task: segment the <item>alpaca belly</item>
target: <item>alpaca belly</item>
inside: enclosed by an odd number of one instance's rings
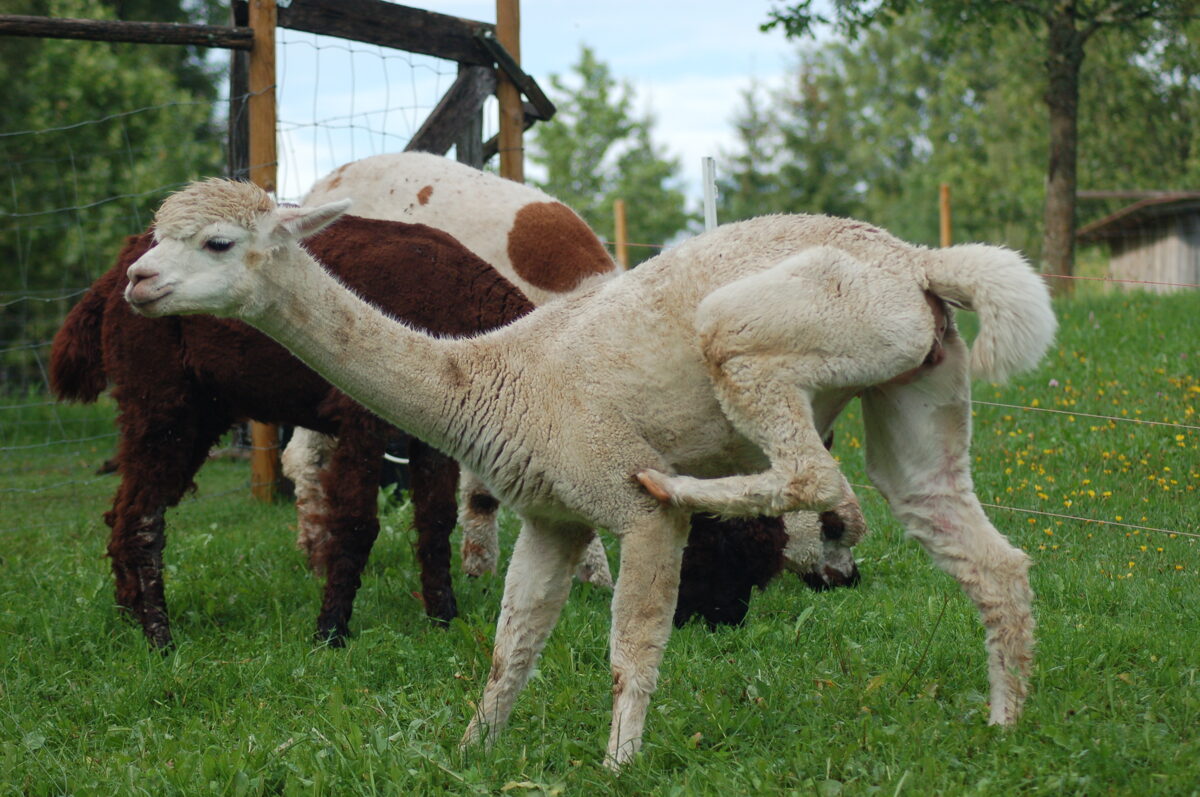
[[[715,478],[737,474],[758,472],[770,467],[770,461],[763,449],[738,432],[727,422],[719,435],[705,434],[714,430],[699,430],[691,438],[678,441],[680,445],[670,454],[669,460],[677,472],[701,478]]]
[[[645,437],[676,472],[701,478],[713,478],[763,470],[770,465],[769,459],[761,448],[738,431],[723,414],[715,413],[701,423],[681,424],[669,430],[665,429],[656,434],[651,430]]]

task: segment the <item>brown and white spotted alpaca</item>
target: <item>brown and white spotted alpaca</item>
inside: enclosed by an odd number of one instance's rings
[[[424,224],[446,231],[521,289],[536,307],[577,292],[589,281],[610,279],[619,269],[587,223],[568,206],[532,186],[511,181],[440,156],[417,152],[375,155],[342,166],[316,182],[301,204],[311,206],[351,198],[356,216]]]

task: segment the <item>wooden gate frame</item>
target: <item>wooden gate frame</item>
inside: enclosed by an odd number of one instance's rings
[[[497,0],[497,25],[374,0],[234,0],[231,26],[56,18],[0,14],[0,35],[154,44],[192,45],[231,49],[228,169],[230,176],[245,177],[271,193],[277,189],[275,31],[279,27],[432,56],[458,63],[458,76],[405,148],[444,155],[456,144],[458,159],[478,168],[499,153],[502,175],[523,182],[522,132],[537,121],[551,119],[556,110],[535,81],[519,67],[519,0]],[[277,430],[274,426],[253,423],[251,492],[261,500],[272,501],[280,474]],[[500,100],[500,133],[482,142],[482,105],[494,93]]]

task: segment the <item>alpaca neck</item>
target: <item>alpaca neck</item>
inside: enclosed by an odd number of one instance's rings
[[[463,384],[454,384],[454,377],[462,373],[458,366],[464,342],[431,337],[389,317],[341,284],[306,253],[291,250],[269,273],[274,298],[252,312],[245,320],[272,337],[332,384],[376,414],[438,448],[453,453],[448,406],[460,403]]]

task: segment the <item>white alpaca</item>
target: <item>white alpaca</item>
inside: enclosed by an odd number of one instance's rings
[[[636,753],[669,634],[690,512],[763,514],[830,509],[843,499],[843,479],[821,439],[847,401],[860,396],[866,424],[868,473],[909,531],[976,603],[986,630],[992,724],[1012,724],[1023,707],[1034,642],[1027,558],[990,524],[974,494],[969,469],[969,366],[979,376],[997,380],[1036,364],[1052,341],[1055,325],[1047,290],[1021,257],[1002,248],[972,245],[934,251],[912,246],[866,224],[818,216],[775,216],[719,227],[577,297],[547,305],[505,328],[468,340],[435,339],[389,319],[344,289],[298,243],[345,212],[348,202],[313,208],[275,208],[264,193],[246,184],[208,180],[167,199],[155,219],[158,244],[130,268],[126,298],[144,315],[208,313],[243,319],[273,337],[363,405],[470,466],[524,520],[506,578],[490,676],[463,743],[489,737],[502,728],[559,614],[592,527],[609,528],[620,540],[620,570],[612,605],[613,714],[606,761],[615,767]],[[981,330],[970,353],[951,322],[946,300],[980,313]]]
[[[607,279],[617,274],[617,266],[589,226],[573,210],[538,189],[490,174],[438,155],[418,152],[380,154],[345,164],[316,182],[301,204],[310,208],[340,199],[352,199],[356,215],[369,218],[425,224],[447,232],[513,283],[537,306],[578,291],[595,281]],[[318,475],[335,443],[328,436],[300,428],[293,436],[282,456],[283,473],[295,482],[299,512],[297,545],[308,552],[317,548],[326,532],[320,524],[327,501]],[[463,530],[461,553],[463,571],[473,576],[496,571],[499,555],[496,503],[473,473],[463,469],[460,487],[459,523]],[[575,575],[600,586],[613,586],[607,558],[599,538],[590,543]]]
[[[534,187],[501,178],[437,155],[417,151],[376,155],[346,164],[316,182],[301,204],[311,208],[342,199],[352,200],[355,216],[424,224],[446,231],[513,283],[537,306],[568,296],[618,274],[616,265],[588,225],[569,207]],[[868,531],[856,498],[848,483],[837,514],[845,529],[839,539],[822,539],[822,525],[816,513],[792,513],[785,519],[789,540],[784,552],[785,566],[811,583],[830,585],[852,583],[858,573],[851,549]],[[495,571],[499,554],[496,503],[471,471],[464,469],[460,489],[461,560],[465,573],[476,576]],[[299,546],[307,551],[322,532],[310,520],[321,517],[325,499],[317,472],[333,442],[326,436],[300,429],[283,454],[284,473],[296,482],[297,502],[301,507],[298,537]],[[603,587],[612,585],[607,559],[598,538],[589,545],[575,575]]]

